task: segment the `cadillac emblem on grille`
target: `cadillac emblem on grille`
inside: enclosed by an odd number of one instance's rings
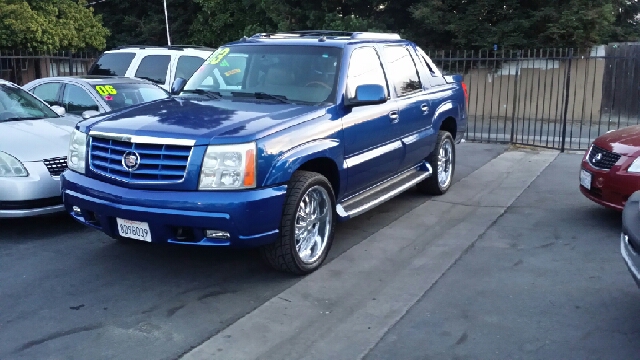
[[[128,171],[132,172],[134,171],[139,167],[140,163],[140,159],[139,154],[133,151],[128,151],[123,155],[122,160],[122,164],[124,168]]]

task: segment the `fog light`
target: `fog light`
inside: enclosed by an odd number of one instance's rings
[[[81,215],[81,209],[79,207],[75,206],[74,205],[72,209],[73,211],[76,215]]]
[[[228,232],[216,230],[206,230],[206,237],[209,238],[227,239],[231,236],[230,235]]]

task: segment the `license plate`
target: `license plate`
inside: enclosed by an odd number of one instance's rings
[[[151,236],[149,227],[148,223],[144,222],[134,221],[116,218],[118,227],[119,235],[128,238],[145,241],[147,242],[151,242]]]
[[[580,184],[586,188],[586,189],[590,190],[591,186],[592,178],[592,174],[589,172],[585,170],[581,170],[580,177]]]

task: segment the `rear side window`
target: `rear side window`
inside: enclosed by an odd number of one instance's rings
[[[419,78],[417,69],[407,48],[400,46],[384,46],[385,59],[389,72],[390,82],[394,85],[397,96],[402,96],[422,89],[422,85]]]
[[[61,105],[58,100],[58,96],[61,85],[61,83],[47,83],[35,87],[31,92],[36,96],[41,99],[47,103],[51,106],[56,105]]]
[[[181,77],[187,80],[191,77],[200,66],[204,63],[205,59],[199,57],[193,56],[188,56],[180,56],[178,60],[176,70],[176,74],[175,78]]]
[[[171,59],[171,55],[148,55],[142,59],[136,72],[134,77],[145,79],[160,84],[165,84],[169,66]]]
[[[135,56],[135,53],[107,53],[102,55],[89,71],[88,75],[113,76],[125,76],[126,72]]]

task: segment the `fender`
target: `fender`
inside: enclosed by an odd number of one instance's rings
[[[336,165],[341,178],[344,178],[343,174],[344,170],[343,166],[344,160],[341,141],[334,139],[318,139],[293,148],[283,153],[275,160],[264,181],[263,186],[271,186],[288,182],[295,170],[308,161],[319,158],[327,158],[333,161]],[[341,189],[345,184],[341,180]]]
[[[439,129],[443,122],[446,118],[451,117],[455,119],[457,124],[458,129],[460,126],[459,120],[460,118],[459,108],[454,101],[449,100],[442,103],[436,110],[433,117],[433,129]]]

